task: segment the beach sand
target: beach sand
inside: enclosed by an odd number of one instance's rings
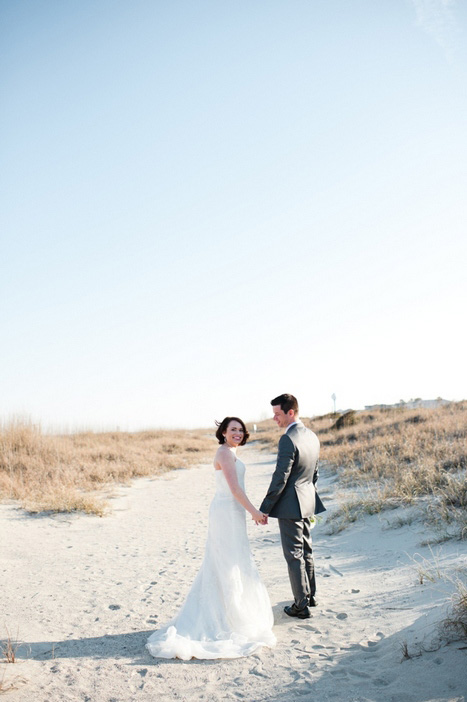
[[[439,639],[436,625],[447,615],[454,584],[445,580],[467,566],[465,543],[453,541],[432,548],[419,545],[428,536],[420,521],[398,528],[387,528],[401,514],[401,510],[387,512],[350,525],[343,533],[331,535],[324,518],[313,532],[319,603],[310,620],[294,620],[282,612],[292,598],[276,520],[264,528],[247,522],[253,553],[273,604],[277,646],[238,660],[188,661],[153,659],[144,648],[148,635],[173,616],[179,608],[202,561],[207,527],[208,507],[214,491],[213,467],[206,465],[135,481],[131,487],[116,488],[110,515],[102,518],[78,514],[30,516],[12,504],[0,505],[1,639],[8,632],[20,641],[16,664],[0,664],[0,677],[6,700],[13,702],[134,702],[182,700],[231,700],[280,702],[343,700],[347,702],[464,702],[467,692],[467,653],[465,641],[446,643]],[[267,488],[274,464],[272,455],[256,451],[253,444],[237,453],[247,465],[247,494],[259,505]],[[336,503],[334,476],[322,474],[319,490],[330,514]],[[420,583],[418,562],[434,566],[442,576]]]

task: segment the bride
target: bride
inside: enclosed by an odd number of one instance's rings
[[[247,535],[245,510],[249,512],[256,523],[266,523],[267,518],[249,502],[244,487],[245,465],[236,458],[237,447],[245,444],[249,435],[242,420],[236,417],[226,417],[218,426],[216,436],[220,444],[214,460],[216,491],[209,510],[209,525],[204,560],[183,605],[175,618],[149,637],[146,647],[152,656],[161,658],[200,659],[234,658],[249,655],[264,645],[272,647],[277,642],[272,632],[273,616],[268,594],[260,578],[251,553]]]

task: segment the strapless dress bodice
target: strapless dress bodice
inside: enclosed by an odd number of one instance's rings
[[[233,499],[234,499],[223,471],[221,470],[215,470],[216,480],[216,495],[231,497]],[[245,464],[237,458],[235,464],[237,475],[238,480],[239,484],[244,491],[245,489]]]

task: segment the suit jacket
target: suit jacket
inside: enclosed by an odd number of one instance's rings
[[[286,432],[279,441],[276,467],[272,477],[268,492],[260,507],[260,511],[273,517],[298,520],[321,512],[325,509],[316,491],[316,484],[318,477],[319,440],[312,431],[299,422]]]

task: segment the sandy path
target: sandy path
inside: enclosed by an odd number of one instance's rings
[[[0,678],[5,688],[14,683],[18,688],[5,693],[7,701],[64,702],[134,702],[182,700],[234,700],[284,702],[299,700],[344,700],[350,702],[463,702],[467,693],[467,652],[461,643],[453,643],[402,662],[401,647],[405,641],[414,653],[416,642],[432,643],[435,622],[443,616],[449,596],[449,587],[440,582],[420,584],[411,556],[418,551],[421,557],[432,559],[429,549],[418,545],[423,536],[421,525],[387,530],[384,518],[372,517],[338,535],[327,535],[324,522],[315,531],[315,554],[318,573],[319,605],[310,621],[291,620],[281,611],[290,600],[290,589],[275,519],[266,527],[248,526],[253,552],[273,604],[277,645],[273,651],[265,648],[249,658],[226,661],[167,661],[152,659],[143,648],[148,634],[172,616],[182,602],[202,560],[207,524],[208,507],[215,485],[211,466],[173,472],[155,480],[137,480],[131,488],[120,488],[111,515],[105,518],[71,515],[29,517],[11,505],[0,506],[0,571],[2,578],[0,626],[25,642],[18,650],[16,665],[0,665]],[[273,469],[272,456],[255,451],[252,446],[239,454],[247,465],[247,489],[254,502],[260,504]],[[467,563],[463,544],[449,541],[436,556],[443,572],[451,571]],[[331,511],[334,503],[332,476],[320,478],[321,491]]]

